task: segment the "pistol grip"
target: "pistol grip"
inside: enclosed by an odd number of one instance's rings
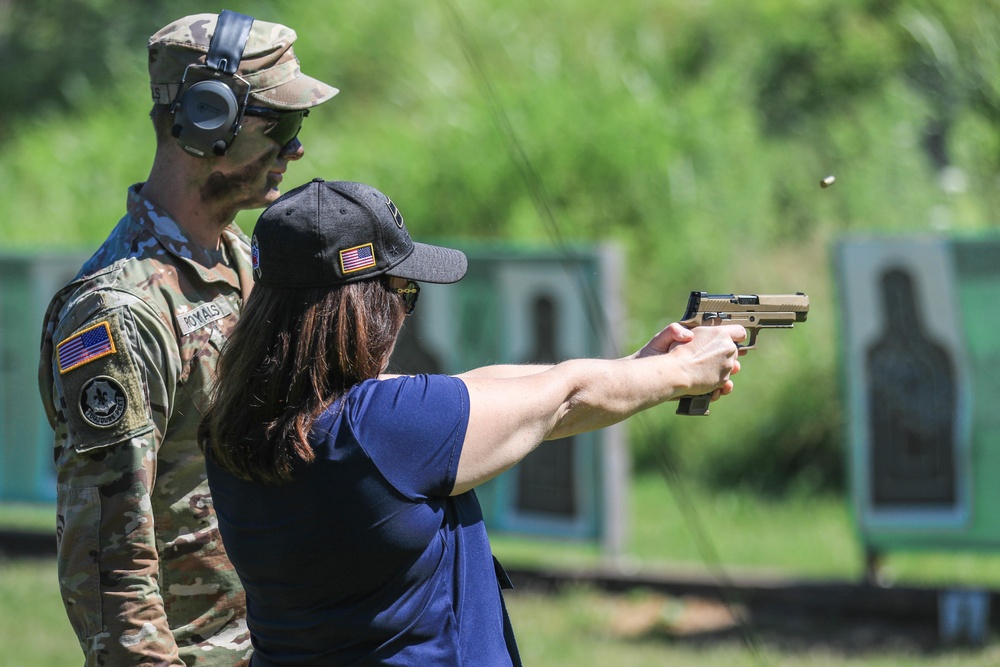
[[[692,416],[705,416],[709,415],[709,407],[711,402],[712,394],[708,393],[703,395],[682,397],[679,402],[676,414]]]

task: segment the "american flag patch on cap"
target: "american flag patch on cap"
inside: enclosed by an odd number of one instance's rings
[[[60,374],[64,373],[96,359],[115,353],[116,350],[108,321],[102,321],[71,336],[58,344],[56,352]]]
[[[340,251],[340,256],[343,273],[348,273],[376,266],[376,261],[374,256],[372,243],[371,243]]]

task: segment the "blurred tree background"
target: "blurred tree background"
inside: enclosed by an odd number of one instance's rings
[[[625,260],[626,352],[643,343],[656,327],[681,317],[688,292],[807,292],[813,304],[808,322],[791,332],[767,332],[745,362],[734,394],[703,420],[677,418],[668,407],[637,420],[632,433],[635,467],[644,471],[664,453],[681,472],[717,486],[743,486],[768,494],[842,490],[844,479],[837,297],[829,248],[842,234],[992,234],[1000,188],[1000,7],[997,0],[621,0],[615,4],[585,0],[435,0],[419,3],[401,0],[288,3],[234,0],[224,5],[186,0],[0,0],[0,60],[6,73],[0,127],[0,251],[15,252],[93,248],[124,212],[126,186],[146,178],[153,151],[144,51],[148,36],[180,15],[226,8],[290,25],[300,34],[295,48],[305,71],[342,89],[340,96],[312,113],[301,135],[307,154],[286,176],[285,190],[314,176],[366,181],[393,196],[417,237],[535,244],[612,242],[621,246]],[[246,212],[237,221],[249,232],[257,213]],[[837,185],[821,190],[819,180],[833,174]]]

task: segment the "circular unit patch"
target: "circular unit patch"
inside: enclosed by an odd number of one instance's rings
[[[111,377],[105,376],[97,376],[88,381],[83,387],[80,397],[80,409],[85,420],[92,425],[99,428],[105,428],[113,426],[119,422],[125,414],[127,406],[127,396],[121,384]]]

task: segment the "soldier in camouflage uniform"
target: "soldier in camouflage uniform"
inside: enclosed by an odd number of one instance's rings
[[[184,17],[152,35],[148,47],[157,147],[149,179],[128,190],[127,214],[76,277],[52,299],[44,325],[40,370],[40,391],[55,435],[54,455],[58,477],[57,502],[58,577],[65,608],[90,665],[246,665],[252,649],[246,627],[244,594],[222,545],[195,433],[211,392],[218,352],[234,325],[252,285],[248,240],[232,222],[238,210],[262,207],[277,197],[282,172],[304,153],[296,134],[305,110],[331,98],[338,90],[301,73],[291,47],[297,33],[285,26],[261,21],[253,22],[237,73],[252,86],[248,103],[258,110],[245,118],[226,155],[203,157],[187,153],[171,135],[174,114],[171,108],[188,64],[202,64],[218,17],[208,14]]]

